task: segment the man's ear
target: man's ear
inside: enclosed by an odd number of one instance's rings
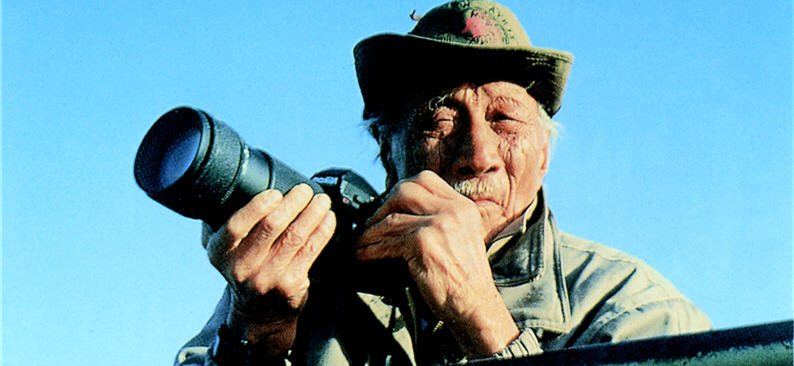
[[[550,159],[550,137],[547,131],[544,141],[544,143],[541,149],[542,156],[542,160],[540,164],[539,169],[543,177],[547,173],[549,165]]]

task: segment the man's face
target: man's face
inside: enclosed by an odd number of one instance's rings
[[[414,122],[392,136],[390,153],[399,179],[406,178],[426,169],[434,171],[460,192],[474,201],[479,208],[489,240],[513,219],[521,214],[535,199],[547,169],[548,159],[548,131],[540,125],[537,102],[520,86],[511,82],[499,81],[480,85],[463,84],[442,97],[436,98],[418,110]]]

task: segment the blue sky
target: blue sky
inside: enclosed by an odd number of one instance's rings
[[[179,346],[201,328],[211,312],[225,284],[208,262],[199,242],[199,223],[177,215],[146,197],[133,181],[132,166],[136,149],[147,129],[163,112],[180,105],[198,106],[231,125],[252,145],[266,150],[307,175],[331,166],[352,167],[381,190],[384,176],[375,159],[376,147],[360,126],[362,104],[353,69],[352,47],[358,40],[378,32],[406,32],[414,25],[407,15],[415,8],[420,14],[439,3],[419,0],[384,2],[223,2],[193,1],[120,3],[93,1],[3,2],[2,16],[2,357],[6,365],[93,364],[142,365],[169,364]],[[621,249],[648,261],[709,314],[718,329],[792,318],[792,2],[657,1],[565,2],[560,1],[504,1],[517,14],[535,45],[569,51],[576,57],[562,109],[555,118],[566,127],[556,147],[545,185],[550,205],[562,230]]]

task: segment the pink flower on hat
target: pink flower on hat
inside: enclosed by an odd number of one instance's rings
[[[485,14],[478,11],[474,11],[471,16],[466,21],[466,25],[462,32],[464,34],[471,33],[472,38],[481,44],[488,44],[497,46],[502,44],[502,31],[497,27],[496,23]]]

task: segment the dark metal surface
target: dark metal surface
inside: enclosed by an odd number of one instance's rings
[[[792,340],[794,336],[794,321],[784,321],[774,323],[676,336],[654,338],[610,344],[591,345],[547,352],[534,356],[510,360],[483,360],[469,363],[478,366],[539,365],[703,365],[792,365]]]

